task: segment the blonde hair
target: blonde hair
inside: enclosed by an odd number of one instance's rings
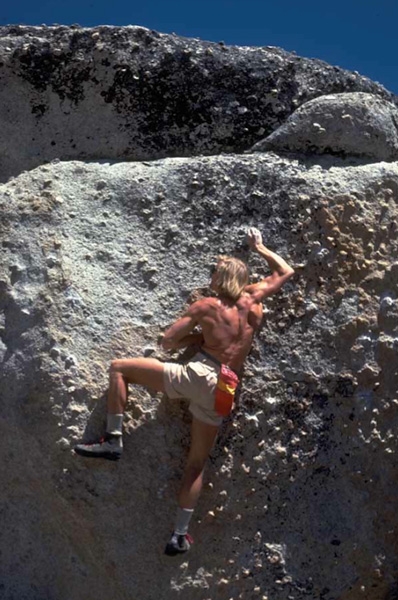
[[[249,282],[249,274],[247,265],[239,259],[227,256],[219,256],[217,264],[217,283],[218,293],[228,297],[235,301],[238,299]]]

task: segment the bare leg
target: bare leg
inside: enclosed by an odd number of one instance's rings
[[[108,399],[106,437],[92,444],[77,444],[74,449],[77,454],[88,457],[106,458],[112,460],[116,460],[120,458],[123,450],[122,431],[123,414],[127,400],[127,388],[129,383],[140,384],[157,391],[164,391],[163,374],[164,364],[155,359],[147,358],[135,358],[133,359],[115,360],[111,362]]]
[[[130,359],[119,359],[112,361],[110,369],[109,386],[107,408],[108,414],[120,414],[124,412],[127,400],[127,388],[129,383],[142,385],[156,391],[164,392],[163,373],[163,363],[153,358],[134,358]]]
[[[213,446],[218,430],[218,426],[210,425],[193,417],[191,429],[191,444],[187,463],[183,477],[181,487],[178,498],[178,503],[181,508],[194,509],[201,490],[203,481],[203,474],[206,461]]]
[[[171,556],[183,553],[189,550],[193,540],[188,534],[188,528],[191,517],[202,487],[204,466],[217,434],[218,426],[209,425],[193,417],[191,431],[191,445],[178,499],[179,505],[177,512],[174,530],[170,539],[165,548],[165,554]]]

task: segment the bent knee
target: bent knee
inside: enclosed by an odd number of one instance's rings
[[[111,361],[111,362],[109,370],[110,375],[115,374],[121,373],[122,371],[122,367],[123,363],[122,359],[115,359]]]

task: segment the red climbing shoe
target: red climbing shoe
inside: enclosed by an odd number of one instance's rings
[[[97,458],[104,458],[110,460],[119,460],[122,454],[123,448],[121,436],[115,436],[108,435],[93,443],[79,444],[74,447],[74,451],[79,455],[86,457]]]

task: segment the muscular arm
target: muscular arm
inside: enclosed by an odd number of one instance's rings
[[[171,327],[167,329],[161,343],[164,349],[167,350],[180,349],[189,345],[200,343],[202,343],[203,339],[202,333],[191,333],[197,324],[198,325],[200,316],[202,311],[202,305],[203,301],[201,300],[192,304],[184,315],[174,323]]]
[[[265,298],[275,293],[291,278],[294,273],[294,269],[287,264],[285,260],[278,255],[267,248],[262,242],[261,234],[256,230],[250,230],[248,238],[249,243],[252,249],[262,256],[267,262],[271,270],[272,274],[264,279],[259,283],[247,286],[246,291],[252,295],[257,302],[261,302]]]

